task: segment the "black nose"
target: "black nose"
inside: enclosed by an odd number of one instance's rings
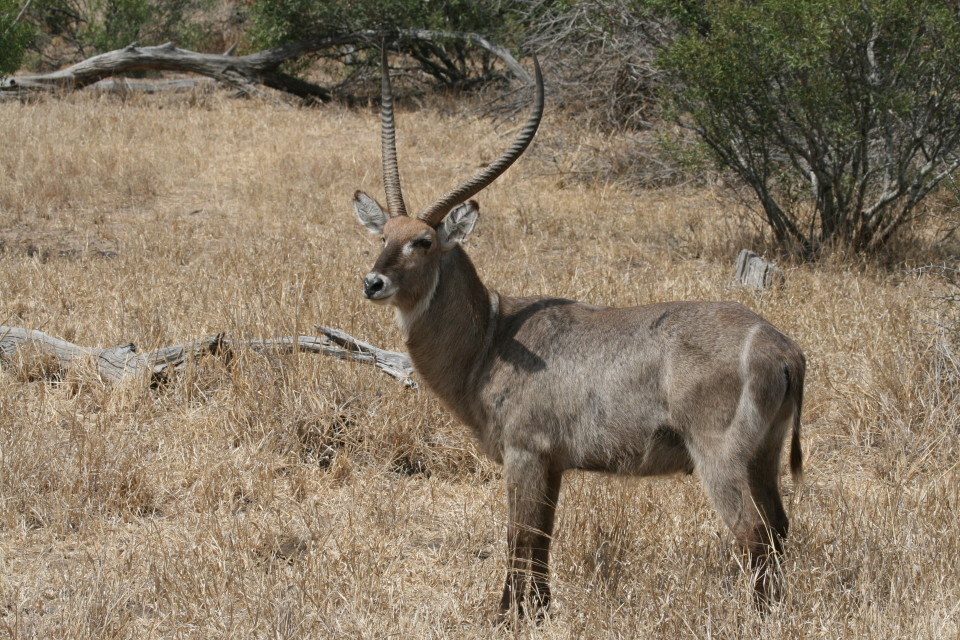
[[[368,274],[364,279],[364,295],[368,298],[372,298],[384,288],[384,282],[381,276],[377,274]]]

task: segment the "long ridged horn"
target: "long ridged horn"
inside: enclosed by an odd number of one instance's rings
[[[535,55],[534,57],[535,79],[535,101],[529,117],[523,128],[511,146],[497,159],[470,179],[464,182],[435,203],[421,212],[419,218],[433,226],[438,225],[452,208],[465,201],[485,188],[510,167],[524,152],[534,137],[540,123],[544,106],[544,87],[540,65]]]
[[[385,44],[382,48],[381,73],[381,87],[382,91],[381,114],[382,170],[389,216],[407,215],[401,189],[396,149],[396,132],[394,119],[392,87],[388,69],[387,48]]]

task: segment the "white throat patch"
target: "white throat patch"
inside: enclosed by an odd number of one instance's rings
[[[439,281],[439,268],[434,273],[433,281],[431,284],[429,293],[421,299],[413,309],[409,311],[404,311],[395,306],[396,320],[399,327],[405,340],[409,339],[410,333],[413,326],[416,322],[427,310],[431,304],[438,287]]]

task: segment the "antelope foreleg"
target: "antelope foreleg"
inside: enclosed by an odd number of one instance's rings
[[[499,623],[509,620],[511,608],[515,610],[518,618],[525,616],[524,604],[528,602],[537,619],[548,609],[551,597],[549,582],[549,551],[562,473],[550,468],[549,461],[524,453],[506,457],[504,470],[506,485],[508,513],[508,563],[503,594],[495,622]]]

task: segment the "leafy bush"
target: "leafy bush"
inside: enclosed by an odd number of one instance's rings
[[[373,0],[362,2],[347,0],[253,0],[249,3],[248,14],[251,25],[248,34],[251,46],[258,49],[310,38],[352,33],[367,30],[424,29],[460,33],[478,33],[493,38],[499,44],[508,46],[516,40],[510,35],[513,22],[510,3],[496,0],[441,0]],[[421,70],[441,84],[461,87],[479,79],[489,79],[493,74],[490,56],[484,51],[470,47],[460,40],[434,39],[430,41],[400,41],[397,46],[417,62]],[[349,47],[330,54],[349,67],[363,67],[376,57],[354,47]]]
[[[120,48],[136,42],[145,45],[154,45],[169,41],[188,47],[194,44],[201,36],[198,20],[203,10],[215,4],[216,0],[36,0],[28,5],[25,20],[29,21],[34,38],[30,45],[40,60],[40,67],[57,67],[67,62],[73,62],[88,56]]]
[[[316,36],[348,33],[365,29],[383,29],[419,28],[460,32],[503,33],[502,24],[509,13],[508,4],[494,0],[444,0],[440,2],[428,0],[372,0],[361,2],[346,0],[253,0],[248,4],[255,45],[265,47]]]
[[[814,254],[826,245],[839,245],[858,251],[873,251],[885,245],[898,230],[920,213],[918,205],[930,191],[960,165],[960,21],[954,7],[939,0],[759,0],[753,2],[705,1],[676,4],[661,1],[681,32],[661,60],[673,75],[676,105],[719,163],[733,170],[755,193],[777,240]]]
[[[11,73],[17,70],[20,66],[27,47],[34,35],[34,30],[32,25],[24,19],[23,5],[17,0],[0,0],[0,74]]]
[[[176,26],[184,20],[185,12],[194,8],[197,3],[190,0],[164,0],[160,1],[140,0],[92,0],[87,4],[89,15],[95,19],[85,21],[82,37],[95,51],[100,52],[121,48],[135,42],[146,44],[160,44],[165,40],[178,37]]]

